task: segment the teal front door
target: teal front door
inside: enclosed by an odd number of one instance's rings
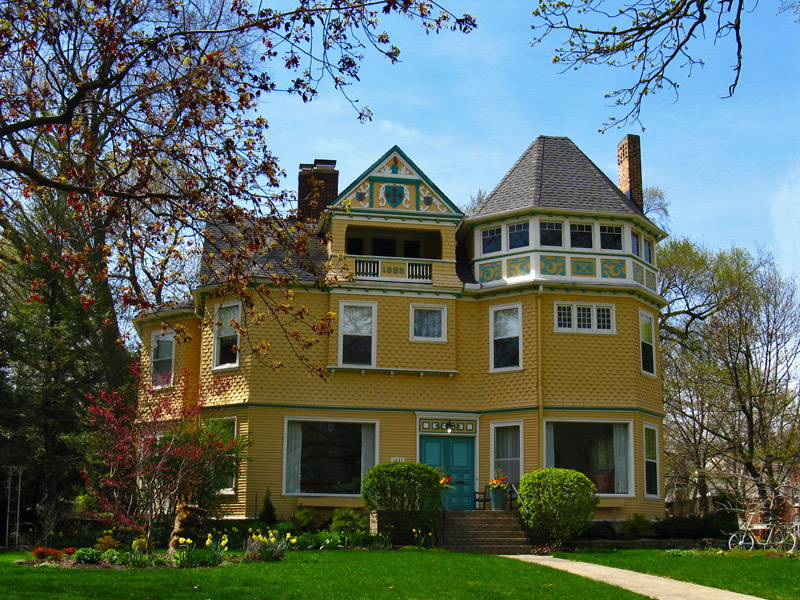
[[[448,498],[446,510],[470,510],[474,508],[474,437],[458,436],[440,436],[424,435],[420,438],[420,452],[421,462],[437,467],[443,468],[445,473],[452,478],[453,489]]]

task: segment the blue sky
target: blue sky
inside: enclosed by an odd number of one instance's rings
[[[569,136],[612,180],[616,181],[616,144],[628,133],[641,134],[644,183],[661,187],[671,203],[671,231],[676,237],[685,235],[714,249],[736,244],[754,250],[759,246],[771,249],[784,272],[800,276],[800,60],[800,25],[788,14],[777,15],[776,3],[763,2],[743,18],[744,64],[740,85],[732,98],[723,99],[732,80],[733,40],[699,39],[693,46],[707,65],[686,78],[681,74],[679,99],[668,92],[650,98],[643,110],[644,133],[638,125],[597,133],[609,116],[621,116],[603,95],[625,83],[628,71],[599,66],[563,73],[551,62],[559,33],[532,49],[532,2],[444,1],[455,12],[468,12],[477,18],[479,28],[467,35],[449,32],[427,37],[415,23],[395,18],[383,24],[401,50],[401,62],[393,66],[373,53],[362,65],[361,80],[347,91],[375,113],[372,123],[358,123],[355,110],[328,83],[315,101],[304,105],[298,98],[273,93],[262,109],[270,124],[271,146],[287,173],[285,187],[295,190],[298,164],[320,158],[337,159],[342,189],[394,144],[399,145],[451,200],[462,205],[482,187],[490,192],[537,135]]]

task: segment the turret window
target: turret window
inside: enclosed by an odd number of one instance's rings
[[[570,242],[572,248],[584,248],[591,249],[593,246],[592,225],[588,224],[572,223],[570,226]]]
[[[482,254],[487,254],[501,251],[502,247],[501,230],[499,227],[481,231],[482,245]]]
[[[559,222],[548,222],[544,221],[540,223],[540,246],[546,246],[559,247],[563,246],[563,225]]]
[[[612,250],[622,250],[622,226],[616,226],[600,225],[600,241],[601,249]]]
[[[529,223],[516,223],[508,226],[509,248],[510,249],[525,247],[529,245]]]
[[[615,317],[613,305],[602,305],[582,303],[555,303],[555,331],[565,333],[582,333],[611,334],[615,333]]]
[[[635,232],[631,232],[631,250],[632,254],[636,256],[640,256],[640,238],[639,234]]]

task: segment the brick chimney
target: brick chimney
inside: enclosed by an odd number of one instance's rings
[[[639,209],[643,211],[643,189],[641,163],[641,158],[640,139],[638,135],[628,134],[619,144],[617,149],[618,157],[618,182],[619,188]]]
[[[335,168],[337,160],[323,159],[315,159],[314,164],[300,164],[298,180],[298,217],[302,220],[318,220],[320,214],[338,197],[338,179],[339,171]]]

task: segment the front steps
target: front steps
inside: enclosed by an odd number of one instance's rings
[[[446,511],[444,515],[442,547],[453,551],[462,552],[501,554],[531,554],[532,547],[527,539],[517,510],[492,511],[484,510],[474,510],[472,511]]]

